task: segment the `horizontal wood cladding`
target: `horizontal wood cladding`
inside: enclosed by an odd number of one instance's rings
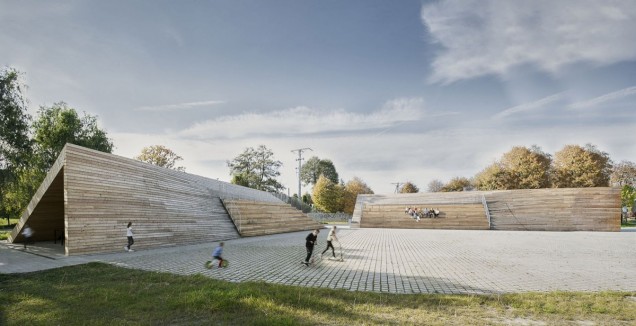
[[[243,200],[224,200],[225,206],[230,214],[233,221],[242,236],[255,236],[307,230],[311,230],[321,226],[316,222],[300,211],[284,203],[279,203],[263,202]]]
[[[571,188],[569,189],[551,189],[523,190],[504,192],[494,192],[486,196],[487,202],[491,217],[492,228],[498,230],[530,230],[553,231],[620,231],[620,190],[616,188]]]
[[[126,229],[128,222],[132,222],[135,243],[132,248],[143,249],[223,240],[240,237],[218,197],[225,190],[233,187],[224,187],[220,182],[188,174],[184,172],[166,169],[129,159],[90,150],[75,146],[66,146],[65,191],[66,208],[64,212],[67,233],[66,250],[69,255],[116,251],[122,251],[127,242]],[[246,190],[247,195],[253,192]]]
[[[401,228],[405,229],[409,228],[424,229],[474,229],[483,230],[490,229],[483,205],[479,204],[440,204],[434,205],[423,203],[420,205],[410,205],[410,207],[416,207],[421,209],[426,208],[439,210],[440,214],[437,218],[422,218],[418,221],[404,211],[406,206],[400,204],[396,205],[378,204],[380,205],[367,204],[362,207],[362,216],[360,227],[371,228]]]

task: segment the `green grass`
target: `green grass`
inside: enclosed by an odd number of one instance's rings
[[[531,324],[538,322],[553,325],[581,323],[612,324],[632,324],[636,322],[636,293],[603,292],[599,293],[534,293],[484,296],[470,295],[399,295],[297,287],[252,282],[242,283],[231,283],[200,276],[180,276],[169,274],[126,269],[100,263],[82,265],[24,274],[0,274],[0,325],[150,325],[165,324],[190,325],[194,324],[287,325],[351,325],[396,324],[456,325]]]
[[[636,227],[636,219],[628,219],[626,222],[622,221],[621,226],[622,227]]]
[[[9,219],[9,220],[8,224],[6,218],[2,218],[0,221],[0,240],[6,240],[15,225],[20,220],[18,219]]]

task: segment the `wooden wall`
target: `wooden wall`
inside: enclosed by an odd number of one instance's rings
[[[405,212],[405,206],[401,205],[390,205],[382,204],[378,205],[366,204],[362,210],[362,216],[360,227],[367,228],[398,228],[421,229],[470,229],[485,230],[489,229],[489,224],[482,204],[429,204],[419,205],[409,205],[410,207],[427,208],[434,208],[440,211],[440,215],[436,218],[422,218],[418,221]]]
[[[491,217],[492,228],[498,230],[529,230],[552,231],[620,231],[620,188],[571,188],[569,189],[537,189],[493,192],[485,196]]]
[[[482,203],[482,213],[490,215],[490,228],[494,230],[564,231],[620,231],[620,188],[582,188],[562,189],[558,188],[497,191],[480,191],[437,193],[378,195],[358,195],[352,221],[359,223],[361,227],[400,227],[425,228],[429,225],[398,222],[406,206],[425,207],[432,207],[446,205],[465,205]],[[472,228],[476,225],[470,225],[462,228]],[[370,221],[365,221],[369,217]]]
[[[267,193],[145,163],[135,160],[100,152],[68,144],[58,159],[60,163],[58,174],[46,176],[55,180],[41,185],[42,196],[35,196],[31,203],[36,208],[25,214],[14,231],[16,235],[11,241],[20,241],[18,233],[26,221],[35,228],[36,234],[41,234],[35,227],[46,224],[56,229],[62,224],[65,234],[65,251],[69,255],[118,251],[123,251],[126,243],[126,226],[129,221],[133,222],[135,241],[133,248],[139,249],[217,241],[240,237],[222,203],[220,198],[238,198],[271,202],[281,201]],[[53,230],[42,230],[43,233],[53,234]],[[49,196],[57,200],[48,200]]]
[[[310,230],[321,227],[321,225],[310,218],[299,210],[284,203],[261,202],[245,200],[225,200],[224,203],[241,236],[253,236]]]

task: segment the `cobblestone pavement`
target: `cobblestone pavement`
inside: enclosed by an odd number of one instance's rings
[[[6,244],[0,246],[0,272],[7,273],[23,272],[95,261],[102,261],[124,267],[186,275],[197,274],[234,282],[251,281],[262,281],[281,284],[364,291],[400,293],[498,293],[536,291],[596,291],[611,290],[636,291],[636,284],[633,280],[636,269],[636,256],[630,253],[636,244],[636,232],[519,232],[497,231],[363,229],[339,229],[338,233],[344,254],[344,261],[329,260],[330,252],[309,268],[301,263],[305,256],[304,239],[308,231],[225,241],[224,257],[230,262],[229,267],[221,269],[207,269],[202,266],[209,259],[215,243],[148,250],[84,256],[46,258],[25,253]],[[326,244],[326,232],[321,232],[314,256],[319,257]]]

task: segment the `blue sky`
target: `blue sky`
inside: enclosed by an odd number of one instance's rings
[[[266,144],[283,163],[280,181],[297,192],[293,149],[311,147],[309,155],[332,160],[344,181],[358,175],[378,193],[392,193],[394,182],[410,181],[424,189],[433,178],[446,181],[455,176],[471,177],[514,146],[538,145],[551,154],[568,144],[595,144],[617,161],[636,161],[636,33],[636,2],[576,0],[538,1],[282,1],[66,1],[62,3],[0,0],[0,63],[24,71],[32,110],[63,100],[80,111],[98,116],[101,125],[115,141],[115,154],[133,158],[146,146],[162,143],[181,155],[187,172],[229,181],[227,162],[247,148]]]

